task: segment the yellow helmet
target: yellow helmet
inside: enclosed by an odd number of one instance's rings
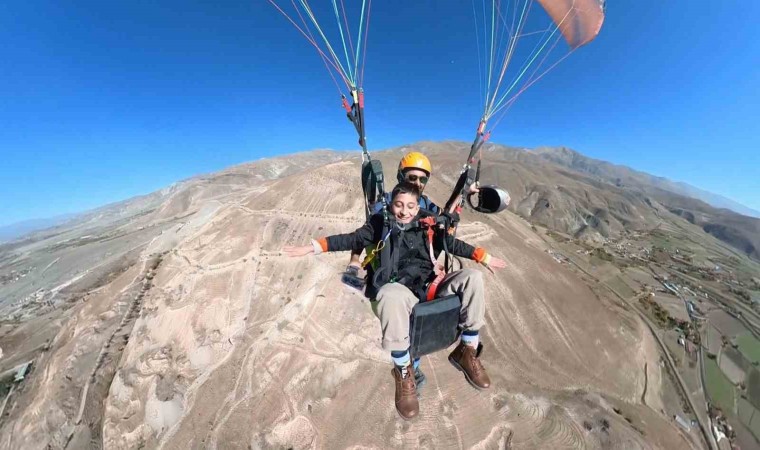
[[[408,169],[418,169],[424,171],[430,176],[432,169],[429,159],[423,154],[419,152],[411,152],[407,154],[400,160],[398,168],[398,172],[401,173]]]

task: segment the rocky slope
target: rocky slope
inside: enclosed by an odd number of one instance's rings
[[[555,261],[529,223],[511,211],[491,217],[465,212],[459,236],[508,260],[508,268],[494,275],[485,272],[488,303],[484,361],[493,378],[493,389],[475,392],[440,353],[422,359],[429,381],[422,394],[420,419],[403,423],[395,413],[388,355],[380,347],[380,329],[364,298],[339,284],[338,277],[348,258],[344,253],[290,260],[280,253],[282,245],[306,243],[311,237],[349,231],[361,225],[363,216],[356,155],[322,152],[252,163],[180,183],[166,190],[92,213],[68,228],[45,232],[2,248],[0,271],[31,269],[23,280],[1,286],[0,373],[20,360],[35,358],[34,370],[18,390],[0,424],[0,448],[336,448],[393,447],[454,448],[688,448],[693,446],[661,411],[665,376],[653,338],[627,305],[593,290],[577,273]],[[660,216],[679,218],[644,195],[600,185],[583,175],[542,161],[518,151],[489,146],[485,180],[508,186],[515,199],[512,211],[593,239],[630,227],[647,227]],[[418,148],[429,153],[437,169],[428,191],[434,199],[444,199],[461,163],[461,143],[421,143]],[[380,153],[388,177],[404,148]],[[51,286],[35,297],[26,296],[42,285]]]
[[[760,261],[760,221],[756,212],[745,208],[741,210],[750,214],[754,213],[755,217],[740,214],[732,210],[713,206],[707,203],[712,198],[690,186],[673,182],[669,180],[590,158],[566,148],[540,148],[532,153],[544,159],[587,175],[603,183],[612,184],[629,192],[642,193],[661,204],[671,212],[700,227],[706,232],[727,243],[754,259]],[[732,204],[721,200],[720,205],[732,206]]]

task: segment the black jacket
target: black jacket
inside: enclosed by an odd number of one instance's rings
[[[330,236],[326,238],[328,251],[343,251],[375,245],[382,240],[390,228],[390,235],[385,244],[386,248],[377,254],[380,265],[377,273],[368,265],[368,279],[365,295],[370,298],[375,298],[378,289],[388,282],[400,282],[418,295],[424,292],[427,283],[434,278],[434,267],[430,257],[426,230],[420,227],[417,222],[418,216],[413,223],[405,226],[399,225],[391,218],[390,227],[386,228],[382,214],[374,214],[363,226],[352,233]],[[472,259],[476,248],[440,230],[436,230],[433,242],[434,255],[437,257],[444,248],[444,238],[448,250],[451,254]]]

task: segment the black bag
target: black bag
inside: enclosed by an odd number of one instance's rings
[[[422,301],[413,308],[410,318],[410,352],[412,357],[416,358],[439,351],[448,347],[459,339],[460,331],[458,327],[460,318],[461,300],[457,295],[450,295],[429,301]]]

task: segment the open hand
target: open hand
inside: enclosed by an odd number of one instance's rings
[[[502,259],[491,256],[488,266],[491,268],[498,269],[502,269],[506,267],[506,262]]]
[[[290,257],[300,257],[305,256],[311,253],[313,253],[314,249],[312,245],[306,246],[287,246],[280,250]]]

